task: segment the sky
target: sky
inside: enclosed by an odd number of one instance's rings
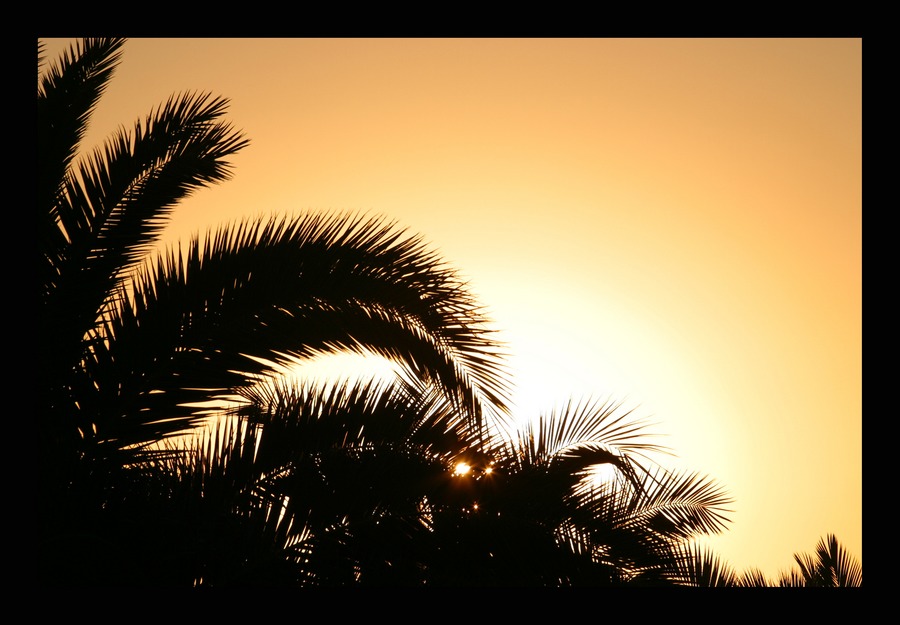
[[[538,415],[572,398],[611,398],[647,421],[677,457],[661,459],[668,468],[698,471],[718,480],[734,500],[729,530],[707,542],[737,572],[758,569],[771,578],[794,566],[793,553],[812,553],[820,538],[830,533],[862,561],[862,136],[862,40],[832,39],[220,39],[129,39],[119,66],[94,115],[85,146],[98,145],[121,125],[129,127],[179,91],[203,91],[230,98],[229,119],[252,143],[233,158],[234,179],[197,192],[178,207],[167,232],[167,243],[238,220],[307,212],[363,212],[388,218],[426,239],[467,281],[509,351],[521,416]],[[46,51],[52,61],[72,40],[50,39]]]

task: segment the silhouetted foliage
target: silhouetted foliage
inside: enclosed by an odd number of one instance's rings
[[[229,159],[248,143],[223,120],[228,101],[197,93],[177,96],[88,156],[78,152],[91,113],[120,59],[124,39],[85,39],[44,72],[39,44],[38,127],[42,362],[40,571],[42,583],[63,585],[268,586],[494,586],[739,585],[734,576],[689,547],[691,538],[726,528],[729,499],[712,480],[697,473],[670,473],[652,459],[666,450],[648,441],[646,426],[612,403],[572,402],[520,427],[509,418],[504,356],[464,283],[421,240],[378,218],[308,215],[234,224],[147,258],[176,203],[195,189],[229,178]],[[394,377],[299,382],[283,376],[284,368],[319,355],[343,352],[377,356],[394,363]],[[798,559],[807,579],[852,586],[858,576],[841,551],[829,546],[817,562]],[[593,473],[601,464],[614,468],[611,478],[598,482]]]
[[[115,539],[123,515],[143,527],[141,500],[157,502],[159,462],[183,462],[184,452],[160,450],[158,442],[206,422],[210,413],[209,402],[233,399],[282,367],[313,355],[347,350],[387,357],[425,388],[438,387],[459,416],[476,432],[483,428],[484,412],[503,414],[507,380],[496,346],[464,285],[421,240],[380,219],[308,216],[245,223],[211,233],[148,263],[145,259],[176,203],[196,188],[228,178],[228,159],[248,143],[223,120],[227,100],[189,93],[169,100],[130,132],[121,129],[103,148],[81,158],[78,149],[90,115],[120,58],[123,39],[85,39],[43,72],[39,45],[38,127],[42,359],[46,372],[41,400],[41,480],[47,554],[51,561],[69,561],[68,552],[95,552]],[[110,543],[107,556],[132,551]],[[110,569],[109,579],[128,580]]]
[[[794,558],[798,567],[782,573],[775,579],[770,579],[756,568],[738,574],[715,554],[696,545],[683,545],[688,552],[683,560],[686,565],[683,575],[686,585],[706,587],[862,587],[862,568],[860,562],[846,551],[833,534],[820,539],[815,554],[794,553]]]
[[[862,568],[860,562],[844,548],[832,533],[820,539],[817,545],[815,554],[794,553],[794,558],[797,565],[797,569],[781,575],[777,582],[777,586],[788,587],[862,587]]]

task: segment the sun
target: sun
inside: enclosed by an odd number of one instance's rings
[[[453,471],[454,475],[463,476],[468,475],[472,470],[472,466],[465,462],[458,462]]]

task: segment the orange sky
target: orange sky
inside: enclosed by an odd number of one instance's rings
[[[735,500],[732,528],[711,544],[739,572],[756,566],[771,577],[793,565],[792,553],[813,551],[820,537],[832,532],[855,556],[862,558],[861,277],[861,39],[237,39],[138,39],[127,42],[122,62],[95,115],[87,144],[101,141],[120,125],[129,126],[177,91],[207,91],[232,99],[229,117],[252,141],[234,160],[235,179],[195,194],[176,212],[170,232],[180,237],[236,219],[304,210],[357,210],[386,215],[425,237],[468,279],[513,353],[520,402],[529,415],[574,396],[613,397],[651,419],[679,457],[665,464],[706,472],[726,486]],[[53,60],[69,40],[48,40],[48,57]]]

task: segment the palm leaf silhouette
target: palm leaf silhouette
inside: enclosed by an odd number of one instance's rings
[[[799,578],[804,586],[827,587],[858,587],[862,585],[862,569],[860,563],[840,544],[835,535],[830,534],[820,539],[817,545],[815,555],[804,554],[800,553],[794,554],[794,558],[799,568]],[[782,585],[795,585],[798,580],[796,577],[782,577]]]
[[[345,217],[304,216],[242,225],[215,233],[202,242],[194,238],[186,254],[174,250],[164,261],[147,267],[135,277],[132,300],[110,311],[95,335],[79,387],[85,393],[79,403],[85,421],[119,449],[141,444],[181,430],[207,414],[195,404],[234,396],[238,389],[255,384],[262,375],[277,375],[280,369],[318,354],[352,351],[377,354],[400,364],[410,375],[439,384],[458,409],[478,423],[484,406],[503,408],[507,384],[499,352],[463,286],[415,238],[404,238],[380,220]]]
[[[698,473],[666,472],[655,459],[669,450],[652,442],[645,423],[610,401],[571,401],[516,428],[507,409],[510,382],[503,351],[462,279],[423,240],[383,218],[354,214],[285,216],[230,223],[148,258],[176,205],[195,190],[230,178],[230,158],[249,143],[224,120],[228,101],[205,94],[178,94],[86,156],[78,152],[91,114],[121,57],[122,39],[85,39],[46,71],[38,48],[39,218],[42,341],[40,351],[48,375],[42,401],[42,561],[55,581],[196,586],[402,585],[555,586],[600,585],[742,585],[714,555],[685,546],[697,535],[723,531],[731,500],[713,480]],[[292,380],[293,366],[341,352],[359,354],[391,362],[393,376],[313,382]],[[856,585],[862,572],[834,541],[820,544],[817,559],[797,556],[804,585]],[[594,471],[602,464],[614,468],[612,479],[598,483]]]

